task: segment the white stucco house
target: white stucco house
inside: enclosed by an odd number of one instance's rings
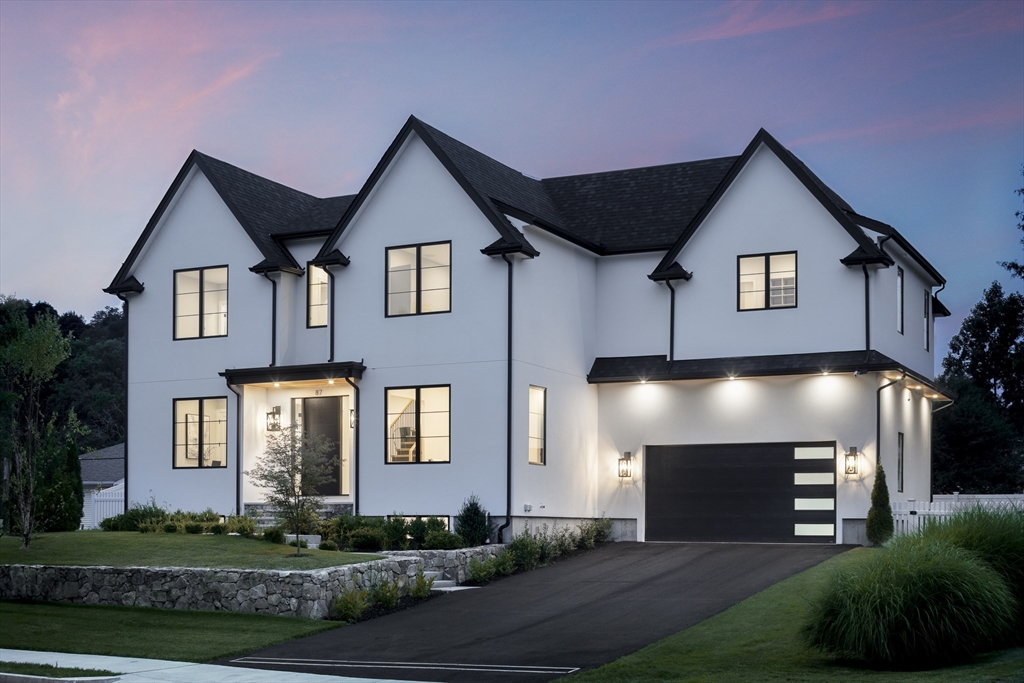
[[[878,459],[885,467],[893,501],[930,499],[931,414],[951,400],[932,382],[934,317],[949,314],[936,297],[946,281],[894,227],[859,214],[763,129],[739,156],[538,180],[506,166],[412,117],[405,124],[357,195],[318,199],[196,152],[191,153],[108,289],[126,303],[129,341],[126,501],[160,501],[173,507],[238,512],[263,499],[244,474],[263,453],[267,431],[293,423],[337,442],[337,482],[323,489],[329,503],[365,515],[453,515],[472,492],[499,521],[504,537],[525,526],[604,515],[617,521],[618,536],[649,541],[855,542],[861,532]]]

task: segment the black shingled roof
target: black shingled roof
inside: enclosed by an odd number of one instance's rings
[[[92,484],[112,484],[124,478],[124,443],[83,454],[79,456],[83,483]]]

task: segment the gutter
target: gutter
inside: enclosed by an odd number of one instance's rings
[[[277,315],[277,284],[275,280],[269,276],[267,272],[260,273],[272,284],[272,359],[269,367],[276,367]]]
[[[666,284],[670,290],[670,345],[668,357],[669,362],[674,362],[675,335],[675,313],[676,309],[675,296],[676,292],[672,284],[671,280],[665,280]]]
[[[359,471],[360,417],[360,389],[358,385],[353,382],[351,378],[346,376],[345,380],[354,389],[354,409],[355,421],[353,439],[354,443],[353,454],[353,496],[354,502],[353,515],[359,515],[360,496],[359,495]]]
[[[507,345],[506,438],[506,515],[505,522],[498,529],[496,533],[496,539],[500,544],[504,530],[511,526],[512,516],[512,406],[513,336],[513,262],[505,252],[501,256],[508,266],[507,295]]]
[[[227,386],[236,396],[236,417],[235,421],[236,425],[235,444],[236,472],[236,515],[241,516],[242,512],[241,476],[242,478],[241,437],[242,411],[242,395],[228,381]]]
[[[129,462],[128,458],[129,446],[129,402],[128,398],[129,382],[128,372],[129,368],[129,302],[127,296],[120,293],[114,294],[123,302],[124,314],[124,383],[125,405],[125,429],[124,452],[124,512],[127,513],[129,509],[129,498],[128,494],[129,486]]]
[[[876,392],[876,465],[880,465],[881,461],[880,420],[881,420],[880,397],[882,390],[906,379],[907,373],[903,372],[900,378],[889,382],[879,387]]]
[[[328,276],[329,282],[329,338],[330,350],[328,362],[333,364],[335,353],[335,279],[334,275],[326,265],[324,269]]]

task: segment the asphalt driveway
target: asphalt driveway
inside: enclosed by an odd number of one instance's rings
[[[616,543],[534,571],[501,580],[483,588],[444,595],[409,610],[285,643],[220,663],[241,666],[369,678],[464,683],[539,683],[579,670],[600,666],[714,615],[773,584],[846,550],[851,546],[818,545]]]

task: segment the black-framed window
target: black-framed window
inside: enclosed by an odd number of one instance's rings
[[[227,468],[227,397],[203,397],[177,399],[173,400],[173,468]]]
[[[897,266],[896,292],[897,296],[897,331],[902,335],[904,332],[904,272],[902,267]]]
[[[930,350],[930,316],[931,294],[928,289],[924,290],[923,309],[923,319],[924,325],[923,340],[924,350]]]
[[[385,313],[387,317],[449,312],[451,308],[451,242],[442,242],[386,248],[386,290]]]
[[[904,432],[898,432],[897,457],[898,457],[897,468],[897,478],[898,492],[903,492],[904,488]]]
[[[174,340],[228,336],[228,266],[220,266],[174,271],[174,289],[173,314]]]
[[[737,295],[737,309],[741,311],[783,308],[792,308],[797,306],[797,251],[775,253],[744,255],[737,257],[738,286]]]
[[[312,264],[307,264],[307,327],[310,328],[327,326],[329,311],[328,275],[325,269]]]
[[[433,385],[431,386],[395,387],[385,389],[386,441],[385,463],[390,464],[429,463],[450,463],[450,385]]]
[[[528,445],[529,449],[528,460],[530,464],[546,465],[546,388],[530,385],[529,390],[529,410]]]

